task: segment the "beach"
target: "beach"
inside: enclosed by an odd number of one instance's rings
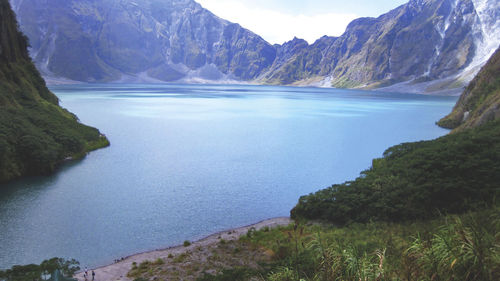
[[[197,241],[193,242],[188,246],[181,245],[159,250],[151,251],[132,255],[112,264],[89,270],[87,280],[92,280],[92,270],[95,272],[95,281],[106,281],[110,280],[117,281],[129,281],[134,280],[127,277],[127,274],[133,266],[133,263],[139,264],[145,261],[154,261],[158,259],[166,259],[170,256],[175,256],[201,248],[207,248],[216,245],[222,239],[226,241],[231,241],[239,239],[240,236],[246,234],[250,228],[254,228],[257,230],[267,227],[271,228],[279,226],[286,226],[293,221],[287,217],[279,217],[262,221],[255,224],[245,226],[219,232],[206,237]],[[74,277],[80,281],[85,281],[84,272],[83,271],[76,274]]]

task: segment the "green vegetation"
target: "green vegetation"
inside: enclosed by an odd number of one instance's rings
[[[435,140],[401,144],[390,148],[385,152],[383,158],[373,160],[373,165],[369,170],[362,172],[360,177],[353,181],[336,185],[309,195],[301,197],[297,205],[291,212],[292,219],[315,219],[326,220],[339,225],[354,222],[385,221],[402,221],[431,218],[443,213],[460,213],[492,206],[500,191],[500,120],[477,128],[445,136]]]
[[[139,276],[142,274],[144,274],[152,271],[155,266],[156,268],[159,264],[151,262],[147,260],[146,260],[142,262],[137,266],[138,265],[134,262],[132,265],[132,269],[129,272],[127,276],[130,277],[134,277]]]
[[[500,117],[500,47],[480,72],[470,83],[462,95],[451,113],[439,121],[438,125],[458,131],[468,128],[478,126]]]
[[[70,277],[76,272],[80,269],[79,262],[73,259],[67,260],[60,258],[56,257],[48,260],[44,260],[40,265],[33,264],[20,266],[20,265],[13,266],[12,268],[4,271],[0,271],[0,280],[13,281],[25,281],[42,280],[46,279],[41,277],[47,276],[51,274],[56,270],[60,270],[64,275]]]
[[[35,175],[51,173],[61,161],[67,158],[79,158],[84,156],[86,152],[110,145],[108,140],[95,129],[79,123],[77,117],[59,106],[57,97],[48,90],[44,81],[32,63],[27,51],[28,42],[26,37],[19,32],[14,15],[7,0],[0,0],[0,33],[2,37],[0,41],[0,183],[26,175]]]
[[[206,274],[206,273],[201,277],[195,280],[198,281],[226,281],[243,280],[247,280],[259,274],[261,272],[245,267],[235,267],[237,268],[228,269],[224,269],[220,274],[216,275]]]
[[[264,277],[271,268],[266,268],[270,261],[270,254],[263,248],[249,240],[219,240],[218,242],[210,243],[205,246],[200,246],[190,250],[186,249],[182,250],[175,255],[169,254],[167,258],[163,259],[163,263],[146,262],[139,265],[133,265],[127,276],[131,279],[156,280],[167,280],[171,281],[180,280],[244,280],[262,274]]]
[[[163,259],[159,258],[158,257],[154,263],[156,265],[163,265],[165,263]]]
[[[30,175],[45,174],[53,172],[59,162],[67,157],[78,158],[84,156],[85,152],[109,145],[107,139],[100,134],[98,130],[84,125],[78,122],[75,117],[68,112],[52,104],[44,102],[40,104],[35,104],[18,109],[11,108],[0,111],[0,151],[2,151],[0,161],[0,183],[24,175]]]
[[[341,78],[337,78],[333,83],[332,81],[332,86],[338,88],[354,88],[360,86],[361,84],[357,81],[349,79],[349,77],[339,77]]]
[[[227,280],[257,280],[280,281],[311,280],[317,281],[336,280],[457,280],[498,280],[500,276],[500,208],[494,208],[458,216],[445,216],[437,219],[410,223],[381,223],[353,224],[340,228],[329,225],[310,224],[304,225],[292,225],[267,231],[256,231],[252,236],[242,236],[239,243],[248,243],[272,253],[272,259],[264,270],[256,271],[240,267],[232,270],[226,270],[215,276],[204,276],[198,280],[222,281]],[[235,276],[240,278],[228,279]]]
[[[174,258],[172,262],[175,263],[182,263],[189,257],[189,253],[184,253],[180,254]]]

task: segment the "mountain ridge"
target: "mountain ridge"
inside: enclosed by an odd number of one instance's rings
[[[483,24],[498,32],[500,23],[498,17],[500,5],[492,1],[483,1],[486,7],[490,7],[492,16],[487,21],[481,22],[476,1],[419,0],[412,1],[376,18],[359,18],[349,24],[345,33],[332,42],[319,62],[319,66],[315,72],[309,74],[309,78],[317,76],[316,86],[330,84],[335,87],[353,87],[369,89],[379,88],[389,91],[407,91],[415,88],[414,92],[431,92],[453,88],[458,89],[466,84],[478,70],[478,66],[483,65],[494,49],[490,45],[491,41],[500,43],[498,38],[486,38],[489,44],[485,47],[482,41],[485,33],[478,25]],[[476,54],[476,48],[487,54]],[[310,84],[296,80],[294,84]]]
[[[39,0],[11,0],[20,16],[21,25],[32,41],[32,55],[38,67],[49,80],[62,77],[87,82],[163,82],[244,83],[373,89],[385,91],[425,93],[430,92],[451,92],[457,94],[473,77],[500,43],[500,15],[500,4],[492,0],[412,0],[376,18],[359,18],[349,24],[344,34],[338,37],[323,36],[312,44],[296,38],[281,45],[271,45],[259,36],[235,23],[221,19],[192,0],[142,0],[138,1],[124,0],[115,5],[109,0],[97,2],[88,0],[78,1],[51,0],[59,3],[55,7],[48,7]],[[73,27],[73,32],[57,28],[62,22]],[[63,61],[73,61],[84,67],[67,66]],[[59,20],[46,19],[48,14],[59,15]],[[71,33],[74,39],[66,41],[67,33]],[[67,54],[69,48],[76,51]]]
[[[64,1],[54,0],[58,5],[44,5],[38,0],[13,1],[21,17],[21,24],[33,42],[32,53],[38,65],[46,75],[61,76],[64,72],[65,77],[73,80],[89,82],[101,82],[118,81],[123,77],[144,76],[166,82],[194,77],[210,80],[250,80],[274,59],[275,51],[273,47],[259,36],[236,24],[220,19],[194,1],[188,0],[162,1],[156,0],[122,1],[118,4],[110,0],[97,2],[91,1]],[[72,55],[83,53],[84,57],[77,61],[88,69],[88,73],[76,68],[80,72],[72,73],[76,67],[67,66],[63,61],[75,61]],[[69,30],[57,29],[63,24],[75,27]],[[76,39],[67,41],[66,38],[76,33]],[[70,44],[64,48],[56,48],[64,43]],[[57,50],[46,47],[52,44]],[[57,15],[52,17],[43,16],[45,14]],[[39,11],[35,16],[32,11]],[[70,54],[67,50],[74,50]],[[85,59],[87,63],[81,61]]]

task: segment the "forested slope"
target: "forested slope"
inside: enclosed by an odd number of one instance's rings
[[[457,131],[467,128],[475,127],[500,117],[500,47],[468,86],[462,95],[451,113],[447,116],[440,120],[438,124],[443,127],[453,129]]]
[[[57,97],[47,89],[44,81],[30,59],[27,49],[29,43],[26,36],[19,32],[15,16],[7,0],[0,0],[0,183],[25,175],[36,175],[52,172],[60,161],[68,157],[82,156],[86,152],[109,144],[107,140],[97,129],[83,125],[78,120],[76,116],[59,106]]]

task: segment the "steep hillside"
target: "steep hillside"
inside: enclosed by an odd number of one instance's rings
[[[46,173],[53,171],[57,164],[66,157],[83,155],[85,152],[108,144],[107,140],[96,129],[80,124],[75,116],[58,105],[58,98],[46,88],[44,81],[31,61],[27,49],[28,43],[27,38],[18,31],[15,16],[7,0],[0,0],[0,183],[25,175],[34,175]]]
[[[344,34],[338,38],[323,37],[310,46],[304,46],[299,50],[290,50],[287,61],[267,71],[261,78],[263,82],[277,84],[314,84],[319,86],[378,88],[397,84],[385,90],[399,91],[430,92],[451,88],[459,88],[469,81],[500,43],[500,3],[495,0],[412,0],[407,4],[403,5],[377,18],[362,18],[355,20],[349,24]]]
[[[273,62],[276,52],[273,47],[258,36],[236,24],[220,19],[192,0],[126,0],[122,1],[106,0],[101,1],[83,0],[53,0],[49,2],[40,0],[11,0],[17,13],[23,30],[31,40],[31,53],[35,62],[44,75],[50,77],[61,77],[73,80],[90,82],[101,81],[173,81],[182,80],[188,82],[205,80],[252,80]]]
[[[458,131],[466,128],[477,127],[489,121],[500,118],[500,48],[499,48],[468,86],[461,96],[453,110],[450,114],[439,121],[438,125]]]

